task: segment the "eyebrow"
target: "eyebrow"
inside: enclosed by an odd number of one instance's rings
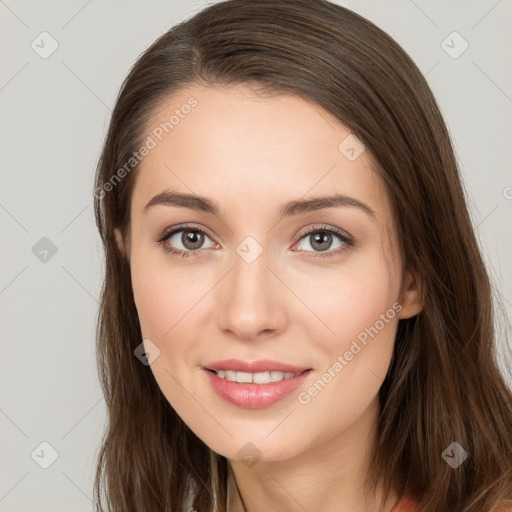
[[[293,200],[282,205],[278,210],[278,215],[281,220],[285,217],[303,214],[326,208],[339,207],[355,207],[360,209],[371,217],[375,219],[377,214],[366,204],[354,198],[341,194],[333,194],[333,195]],[[163,191],[152,198],[144,208],[144,213],[156,205],[174,206],[196,210],[212,214],[216,216],[220,216],[220,209],[214,201],[206,197],[185,193],[181,193],[170,191]]]

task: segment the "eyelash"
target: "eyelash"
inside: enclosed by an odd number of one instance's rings
[[[321,225],[323,226],[316,227],[302,234],[299,241],[311,234],[319,232],[327,232],[335,235],[346,245],[343,247],[333,251],[318,252],[304,251],[305,252],[312,253],[307,257],[320,258],[331,257],[340,254],[354,245],[354,240],[343,232],[342,231],[332,227]],[[188,251],[176,250],[166,243],[168,239],[178,232],[185,231],[191,231],[201,233],[211,238],[206,232],[192,225],[183,225],[166,229],[156,241],[159,244],[169,253],[182,257],[193,257],[202,250]]]

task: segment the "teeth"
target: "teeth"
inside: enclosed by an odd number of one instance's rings
[[[276,382],[294,377],[300,375],[301,372],[297,373],[276,371],[252,373],[231,371],[229,370],[218,370],[216,373],[218,377],[226,379],[230,381],[242,383],[249,383],[264,384],[272,382]]]

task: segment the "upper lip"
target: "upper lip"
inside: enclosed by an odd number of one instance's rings
[[[229,359],[208,363],[205,367],[206,369],[215,370],[227,370],[251,373],[256,373],[270,371],[277,371],[295,373],[300,373],[311,368],[298,366],[267,359],[254,361],[245,361],[237,359]]]

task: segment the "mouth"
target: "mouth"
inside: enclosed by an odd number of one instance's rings
[[[269,359],[255,360],[229,359],[209,363],[202,367],[204,374],[213,390],[223,399],[237,406],[248,409],[258,409],[270,406],[280,401],[306,383],[313,372],[312,368],[300,366]]]
[[[228,370],[216,370],[207,368],[205,369],[222,379],[233,382],[252,384],[266,384],[283,381],[284,380],[292,379],[312,370],[313,369],[307,369],[297,372],[270,371],[256,372],[248,372]]]
[[[238,359],[227,359],[214,362],[202,367],[203,372],[212,390],[223,399],[233,405],[247,409],[261,409],[273,405],[291,395],[301,387],[306,385],[314,373],[312,368],[298,366],[269,359],[264,359],[256,361],[250,361]]]
[[[233,405],[247,409],[260,409],[268,407],[284,399],[302,386],[306,385],[313,373],[313,369],[303,369],[297,372],[285,372],[277,370],[252,372],[207,368],[203,367],[202,369],[212,390],[223,399]]]

